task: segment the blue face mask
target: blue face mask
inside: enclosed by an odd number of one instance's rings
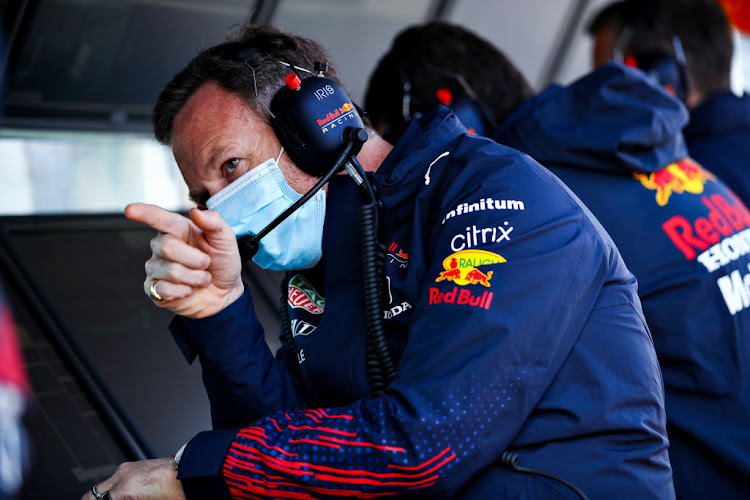
[[[302,196],[289,187],[276,161],[272,158],[255,167],[210,198],[206,203],[207,208],[218,211],[238,237],[256,234]],[[252,260],[261,267],[270,270],[296,270],[310,268],[317,264],[322,255],[322,236],[325,213],[325,191],[320,190],[309,200],[260,240],[258,250]]]

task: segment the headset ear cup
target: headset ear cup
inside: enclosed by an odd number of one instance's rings
[[[492,132],[483,109],[480,104],[469,97],[461,93],[455,93],[449,107],[472,135],[476,135],[485,136]]]
[[[364,128],[359,112],[341,86],[333,80],[320,76],[311,76],[290,84],[291,80],[274,95],[271,103],[272,125],[287,153],[297,167],[309,174],[318,177],[325,175],[334,163],[344,146],[343,133],[347,127]]]
[[[297,134],[288,128],[280,121],[273,117],[272,116],[271,123],[273,128],[282,145],[287,150],[294,150],[304,148],[305,145]]]
[[[630,55],[626,55],[623,62],[625,66],[627,66],[631,68],[638,68],[638,64],[636,58],[632,55],[628,54]]]
[[[690,85],[685,55],[681,41],[677,35],[673,35],[671,39],[673,54],[664,49],[656,49],[640,51],[635,54],[624,54],[624,48],[628,46],[633,36],[633,27],[628,24],[623,29],[613,50],[615,60],[629,67],[640,69],[655,79],[666,91],[680,99],[683,103],[687,102]]]
[[[678,97],[681,101],[686,102],[688,90],[686,78],[686,70],[683,64],[670,54],[665,52],[646,52],[637,55],[638,68],[645,72],[663,87],[667,92]]]

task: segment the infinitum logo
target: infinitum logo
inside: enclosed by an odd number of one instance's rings
[[[478,211],[493,210],[525,210],[525,206],[523,201],[513,200],[500,200],[489,198],[485,198],[473,203],[462,203],[458,205],[444,216],[442,223],[443,225],[449,219],[459,216]]]

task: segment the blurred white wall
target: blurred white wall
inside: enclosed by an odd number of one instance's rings
[[[576,0],[539,0],[511,1],[462,0],[457,2],[450,20],[473,30],[491,41],[504,52],[522,72],[535,88],[540,88],[546,65],[564,29],[569,9]]]
[[[3,179],[4,196],[0,197],[0,215],[5,215],[101,212],[120,212],[130,202],[144,202],[157,204],[171,210],[185,210],[193,205],[188,199],[187,189],[169,149],[160,145],[150,138],[136,135],[107,133],[4,130],[0,134],[0,179]]]
[[[0,214],[119,211],[130,201],[156,202],[170,209],[183,210],[191,206],[187,199],[187,191],[169,151],[145,135],[85,132],[0,130],[0,172],[5,194],[0,199]],[[611,0],[455,0],[447,11],[447,20],[461,24],[475,31],[500,47],[522,71],[537,91],[551,81],[566,84],[590,71],[592,43],[585,30],[593,15]],[[389,46],[394,35],[410,24],[425,22],[439,4],[433,0],[279,0],[271,23],[287,30],[313,38],[326,46],[350,94],[361,103],[372,70]],[[750,88],[750,36],[738,36],[733,88],[737,92]],[[195,41],[196,51],[205,44],[203,39]]]
[[[560,51],[564,53],[559,75],[554,80],[568,83],[588,71],[590,62],[590,42],[583,29],[591,14],[610,0],[456,0],[446,20],[460,24],[476,32],[500,47],[522,71],[532,85],[539,90],[546,82],[548,68]],[[281,0],[273,20],[273,24],[291,32],[316,39],[326,47],[352,97],[361,102],[372,70],[389,46],[393,37],[409,24],[425,22],[433,4],[430,0]],[[568,29],[574,30],[569,51],[560,48]],[[574,15],[582,5],[583,15]]]
[[[750,34],[743,34],[737,31],[735,34],[735,50],[733,62],[732,81],[732,88],[735,93],[740,95],[744,92],[750,92]]]
[[[380,57],[386,52],[394,35],[410,24],[423,22],[432,2],[431,0],[282,0],[274,16],[272,24],[290,32],[314,39],[325,47],[352,98],[362,103],[370,75]]]

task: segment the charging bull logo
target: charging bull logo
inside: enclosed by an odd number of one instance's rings
[[[435,281],[438,282],[445,280],[451,281],[458,285],[479,284],[486,287],[490,287],[490,281],[492,277],[493,271],[483,272],[476,268],[481,266],[506,262],[506,259],[499,255],[487,251],[470,249],[454,253],[450,255],[442,262],[444,269]]]
[[[673,193],[681,194],[687,192],[694,194],[702,194],[707,181],[716,179],[715,177],[690,158],[686,158],[650,174],[639,172],[633,174],[634,178],[640,181],[644,187],[656,191],[656,201],[659,206],[665,206]]]
[[[398,244],[393,241],[388,248],[389,265],[397,261],[399,268],[406,268],[408,265],[408,254],[403,249],[399,249]]]

